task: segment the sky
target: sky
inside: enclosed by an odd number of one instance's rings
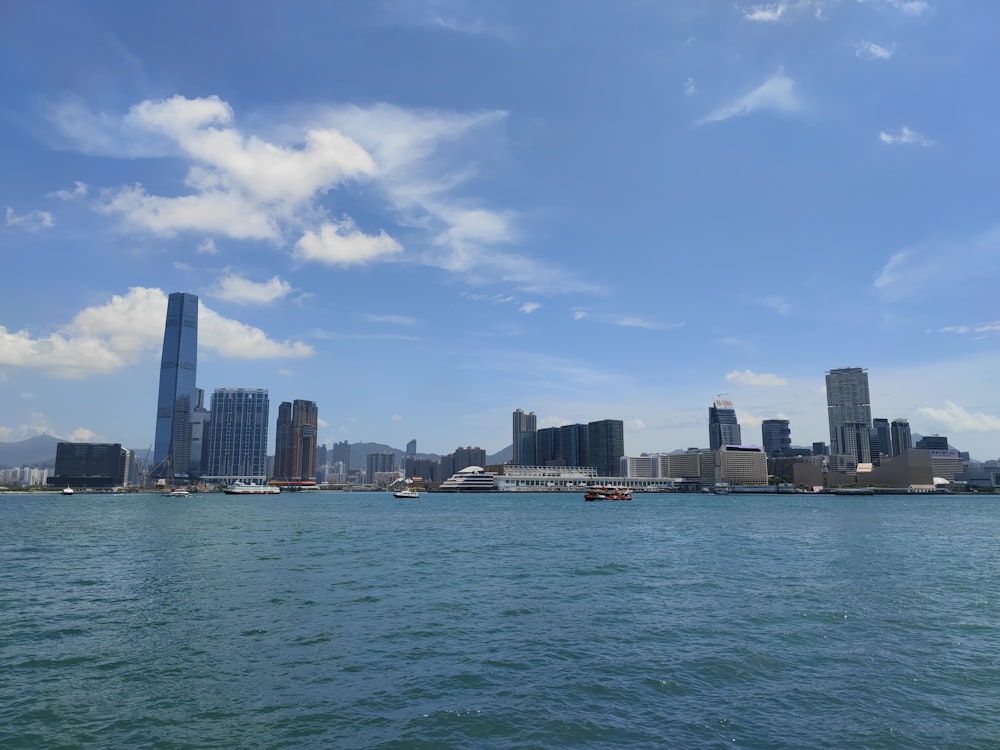
[[[321,443],[370,441],[442,454],[470,444],[494,453],[510,444],[512,410],[536,411],[539,427],[621,418],[628,455],[708,446],[707,409],[719,393],[734,401],[746,443],[759,443],[761,419],[788,418],[794,445],[829,440],[823,374],[834,367],[867,368],[874,417],[908,418],[914,433],[942,435],[980,460],[1000,457],[1000,333],[999,78],[1000,4],[969,0],[670,0],[479,2],[455,0],[259,1],[10,0],[0,4],[0,248],[5,280],[0,303],[0,442],[41,434],[141,448],[153,441],[160,352],[167,294],[186,291],[200,296],[198,387],[265,387],[271,396],[271,433],[279,402],[301,398],[318,402]]]

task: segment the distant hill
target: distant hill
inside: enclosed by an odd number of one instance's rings
[[[350,444],[350,469],[367,469],[367,455],[373,453],[391,452],[395,454],[397,467],[403,468],[405,459],[405,451],[385,444],[362,442]],[[508,446],[495,454],[487,455],[486,460],[487,465],[499,464],[509,462],[512,458],[512,446]],[[440,454],[422,453],[417,452],[417,458],[428,458],[436,461],[440,460]],[[333,448],[329,444],[327,448]]]
[[[58,443],[67,441],[49,435],[43,434],[17,442],[9,443],[0,442],[0,468],[13,468],[26,466],[41,468],[54,468],[56,453]]]

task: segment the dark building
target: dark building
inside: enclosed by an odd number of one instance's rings
[[[213,481],[230,483],[234,481],[257,483],[266,479],[268,466],[267,448],[268,440],[269,396],[266,388],[216,388],[213,393],[206,437],[207,447],[207,465],[205,475]]]
[[[727,445],[742,445],[741,430],[733,404],[730,400],[719,396],[714,401],[713,405],[709,407],[709,444],[710,450],[717,450]]]
[[[391,452],[369,453],[366,460],[367,480],[368,483],[373,482],[374,478],[377,473],[387,473],[395,471],[395,453]]]
[[[186,293],[171,293],[168,299],[161,358],[153,457],[154,464],[151,474],[155,477],[189,477],[191,459],[192,415],[197,401],[196,380],[198,317],[198,296]]]
[[[843,455],[856,456],[859,462],[869,463],[871,454],[869,429],[871,425],[871,414],[868,372],[860,367],[831,369],[826,375],[826,389],[830,435],[830,452],[832,456]],[[858,425],[863,425],[865,430],[862,438]],[[867,456],[863,460],[860,455]]]
[[[873,419],[872,436],[872,462],[879,466],[882,456],[891,457],[893,453],[890,423],[888,419],[880,418]]]
[[[408,478],[419,478],[426,482],[436,482],[442,480],[439,461],[428,458],[423,458],[408,456],[405,463],[405,476]]]
[[[318,423],[318,409],[315,402],[296,398],[294,402],[284,402],[280,403],[276,431],[274,473],[275,479],[292,482],[316,482],[316,462]]]
[[[817,456],[821,456],[828,455],[828,450],[827,446],[825,442],[820,441],[818,442],[812,442],[812,455]]]
[[[620,464],[621,457],[625,455],[623,428],[623,422],[619,420],[602,420],[588,423],[589,457],[584,465],[596,468],[598,476],[610,477],[619,475],[621,471]]]
[[[77,443],[59,442],[57,446],[54,475],[46,480],[50,486],[81,488],[108,488],[125,485],[128,452],[119,443],[111,444]]]
[[[417,451],[417,443],[416,439],[411,439],[406,445],[406,456],[415,456]]]
[[[918,449],[931,450],[949,450],[948,438],[943,436],[923,436],[917,442],[915,447]]]
[[[892,449],[892,456],[895,457],[912,448],[912,437],[910,427],[908,420],[902,418],[898,418],[893,420],[890,426]]]
[[[512,425],[512,465],[536,465],[537,457],[526,455],[524,449],[534,442],[532,437],[537,430],[537,418],[534,412],[525,412],[519,408],[513,412]]]
[[[789,420],[785,419],[768,419],[762,421],[762,443],[766,456],[770,458],[788,455],[791,444]]]

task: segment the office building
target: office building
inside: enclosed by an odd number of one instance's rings
[[[872,454],[873,463],[879,464],[882,456],[891,457],[893,453],[891,431],[891,426],[888,419],[880,418],[875,418],[873,421],[872,433],[873,431]]]
[[[709,407],[709,450],[717,450],[726,445],[738,445],[742,443],[740,426],[738,422],[733,404],[729,399],[719,396],[714,401],[713,405]]]
[[[535,465],[538,458],[526,455],[529,449],[534,447],[534,434],[537,429],[537,418],[534,412],[525,413],[522,409],[518,408],[513,413],[512,450],[512,465]]]
[[[727,445],[715,451],[716,481],[735,486],[764,486],[768,485],[767,458],[762,448],[754,446]]]
[[[828,455],[828,449],[826,443],[821,441],[817,441],[812,443],[812,456],[823,456]]]
[[[258,388],[216,388],[212,396],[207,436],[207,463],[205,480],[229,484],[236,481],[259,483],[267,479],[268,459],[267,454],[269,407],[268,389]]]
[[[829,370],[826,374],[826,389],[830,438],[830,456],[843,455],[851,455],[857,457],[858,462],[870,462],[871,458],[870,440],[871,414],[869,387],[867,371],[862,368],[841,368]],[[865,429],[863,442],[857,434],[858,425],[863,425]],[[867,461],[862,461],[861,454],[868,456]],[[861,448],[862,441],[865,447]]]
[[[316,461],[318,426],[318,410],[316,402],[298,399],[292,402],[284,402],[280,403],[276,428],[274,476],[278,481],[297,482],[316,482]]]
[[[935,435],[933,436],[922,436],[916,443],[915,448],[924,450],[945,451],[949,451],[948,437]]]
[[[440,474],[441,478],[447,478],[468,467],[484,467],[486,460],[485,450],[478,447],[459,447],[452,453],[441,457],[440,464]]]
[[[191,476],[197,477],[204,473],[207,457],[205,435],[210,417],[210,412],[204,405],[204,390],[196,387],[196,400],[191,419],[191,452],[189,468]]]
[[[587,466],[590,455],[588,425],[578,423],[539,430],[535,434],[535,465],[555,467],[559,466],[570,467]],[[528,452],[522,451],[522,457],[526,456]]]
[[[171,293],[168,299],[161,358],[154,445],[153,466],[151,473],[154,477],[187,478],[190,474],[192,427],[191,422],[196,400],[196,380],[198,313],[198,296],[185,293]]]
[[[581,465],[596,468],[598,476],[607,477],[616,476],[620,470],[620,458],[625,455],[624,443],[623,424],[622,420],[608,420],[593,421],[587,424],[588,442],[588,460]]]
[[[892,456],[896,457],[909,450],[913,447],[910,426],[907,419],[902,418],[897,418],[892,421],[890,426],[892,449]]]
[[[411,439],[406,445],[406,456],[415,456],[417,452],[417,443],[416,439]]]
[[[127,484],[128,452],[119,443],[111,444],[59,442],[57,446],[53,476],[47,477],[46,482],[49,486],[80,488],[104,488],[121,487]]]
[[[791,446],[789,419],[767,419],[762,421],[762,445],[767,457],[786,456]]]

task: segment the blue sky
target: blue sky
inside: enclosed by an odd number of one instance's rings
[[[785,2],[477,2],[401,0],[360,2],[13,2],[0,5],[1,243],[6,282],[0,308],[0,441],[40,433],[140,447],[152,442],[159,354],[167,293],[184,290],[201,296],[199,385],[267,387],[273,404],[301,397],[319,402],[322,441],[377,441],[441,454],[469,444],[494,452],[509,444],[512,410],[534,410],[540,426],[622,418],[628,454],[707,445],[707,408],[716,394],[727,393],[737,408],[746,442],[759,441],[761,418],[788,417],[796,445],[828,440],[823,372],[848,365],[868,368],[875,416],[908,418],[915,433],[943,434],[981,460],[1000,456],[1000,311],[1000,213],[996,201],[1000,5],[959,0],[789,0]]]

